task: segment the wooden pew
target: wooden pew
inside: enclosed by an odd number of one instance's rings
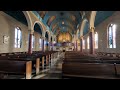
[[[118,77],[116,77],[115,68],[113,64],[109,64],[95,63],[82,63],[70,62],[68,63],[63,63],[62,74],[63,77],[70,77],[68,78],[73,77],[79,77],[77,78],[82,77],[96,78],[107,79],[114,79]]]
[[[106,60],[108,59],[103,60],[94,58],[93,59],[87,58],[79,58],[81,59],[77,58],[64,58],[63,62],[78,62],[83,63],[81,62],[86,63],[111,63],[112,64],[117,63],[115,64],[120,64],[120,60],[115,60],[113,59],[114,60],[110,59]]]
[[[30,61],[16,61],[4,60],[0,60],[0,73],[8,74],[17,75],[15,74],[20,75],[24,75],[26,79],[31,79],[32,67],[32,62]]]
[[[0,61],[3,60],[8,60],[12,62],[15,61],[26,61],[30,60],[32,63],[32,73],[34,73],[34,69],[36,68],[36,74],[40,73],[39,72],[40,67],[41,68],[40,66],[41,64],[45,66],[45,65],[49,65],[50,55],[52,53],[56,53],[54,52],[43,52],[45,53],[41,52],[40,53],[38,52],[39,53],[36,52],[34,53],[30,55],[29,55],[26,53],[22,54],[24,53],[20,53],[19,55],[19,53],[11,55],[7,54],[4,56],[5,55],[1,56],[0,57]]]
[[[38,64],[39,60],[39,57],[38,59],[34,59],[29,57],[29,58],[25,56],[22,56],[22,57],[19,55],[13,55],[11,56],[0,56],[0,61],[3,60],[8,60],[12,62],[13,61],[31,61],[32,63],[32,74],[36,73],[37,75],[38,73],[38,67],[39,69],[37,62]],[[36,65],[37,64],[37,67]]]
[[[66,54],[64,59],[63,62],[63,69],[62,67],[63,73],[63,77],[82,77],[97,78],[116,78],[118,79],[120,75],[120,68],[119,70],[120,64],[120,59],[115,57],[103,56],[96,57],[96,54],[95,56],[93,55],[88,55],[90,54],[87,55],[79,53],[70,52]]]

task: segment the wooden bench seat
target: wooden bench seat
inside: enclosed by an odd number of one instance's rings
[[[64,58],[63,63],[66,62],[73,62],[86,63],[104,63],[115,64],[113,63],[117,64],[120,64],[120,60],[105,60],[93,59],[86,59],[88,58],[80,59],[67,59],[69,58],[65,59]]]
[[[63,63],[62,74],[63,78],[64,76],[79,77],[85,76],[92,77],[98,77],[96,78],[102,77],[100,78],[108,77],[112,77],[110,78],[114,77],[112,78],[116,77],[116,75],[115,68],[113,64],[105,64],[101,63],[103,64],[99,63],[82,63],[71,62],[67,63]]]
[[[31,78],[32,68],[32,62],[30,61],[16,61],[4,60],[0,60],[0,73],[9,74],[10,74],[17,75],[15,74],[21,75],[23,75],[27,78],[25,79],[30,79]]]

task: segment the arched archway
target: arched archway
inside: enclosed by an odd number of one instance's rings
[[[37,23],[35,23],[34,27],[34,31],[37,32],[42,36],[42,30],[39,24]]]
[[[81,22],[80,33],[80,37],[82,37],[84,33],[83,34],[84,30],[88,31],[86,30],[88,27],[88,20],[87,19],[83,19],[82,24]]]
[[[83,36],[89,32],[89,23],[87,19],[86,18],[84,19],[83,20],[81,24],[80,31],[80,50],[82,53],[83,49]]]
[[[89,25],[90,23],[89,28],[94,27],[94,24],[97,11],[91,11],[90,17],[89,20]]]
[[[36,48],[39,48],[41,52],[43,45],[42,34],[42,30],[39,24],[37,23],[35,23],[34,28],[34,32],[37,32],[39,36],[38,40],[39,38],[39,43],[37,40],[36,44],[37,42]],[[36,38],[37,38],[37,37],[36,36]],[[39,45],[39,46],[38,47],[38,45]]]
[[[44,37],[44,33],[45,33],[44,29],[40,21],[35,21],[33,25],[32,30],[34,30],[35,25],[36,27],[36,29],[40,29],[40,30],[36,31],[40,33],[42,37]]]
[[[41,39],[42,45],[41,44],[42,47],[42,51],[44,51],[44,33],[45,33],[42,23],[39,21],[35,21],[32,27],[33,33],[35,31],[39,33],[41,37],[42,41]]]
[[[49,47],[48,49],[49,45],[49,34],[46,30],[45,35],[45,41],[44,42],[45,50],[48,51]]]
[[[28,11],[22,11],[26,18],[28,25],[28,29],[31,30],[32,28],[32,21]]]

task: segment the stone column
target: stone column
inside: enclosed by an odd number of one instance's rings
[[[76,50],[75,45],[75,41],[74,44],[74,52]]]
[[[33,35],[30,30],[29,37],[29,41],[28,50],[28,54],[32,54],[32,35]]]
[[[44,53],[44,38],[42,38],[42,50]]]
[[[89,37],[90,43],[90,54],[95,54],[94,47],[94,32],[95,28],[93,26],[92,28],[91,26],[89,35],[90,39]]]
[[[53,51],[53,43],[51,41],[50,45],[51,43],[50,48],[51,46],[51,51]]]
[[[77,41],[76,39],[76,52],[78,50],[78,46]]]
[[[83,37],[80,37],[80,51],[83,52]]]

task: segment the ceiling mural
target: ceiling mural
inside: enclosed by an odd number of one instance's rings
[[[57,29],[58,30],[61,32],[67,32],[68,30],[72,31],[70,30],[74,30],[74,31],[70,33],[74,33],[74,32],[77,28],[77,24],[78,26],[79,22],[81,22],[81,17],[82,19],[81,14],[79,11],[48,11],[47,14],[48,18],[49,17],[47,21],[48,22],[46,22],[49,27],[51,31],[53,31],[54,34],[59,34],[55,32],[57,31],[58,33]],[[59,26],[59,30],[58,28]]]
[[[51,24],[54,19],[55,21],[56,16],[52,16],[48,19],[47,24],[50,28],[50,24]]]
[[[39,14],[42,19],[44,19],[45,14],[49,11],[39,11],[41,12],[38,11]]]
[[[56,25],[56,22],[52,27],[52,32],[54,30],[58,23],[58,21]]]

